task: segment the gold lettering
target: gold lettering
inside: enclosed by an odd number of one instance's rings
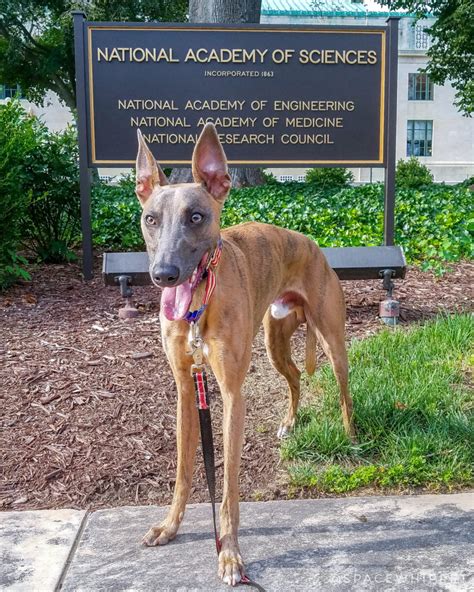
[[[203,126],[207,123],[213,123],[219,127],[229,128],[233,127],[237,128],[244,127],[254,127],[257,121],[256,117],[213,117],[200,117],[197,123],[197,127]]]
[[[170,144],[195,144],[198,139],[198,134],[170,134],[164,133],[152,134],[148,134],[144,133],[143,136],[147,143]]]
[[[326,63],[331,64],[335,64],[336,62],[334,55],[335,57],[335,50],[323,50],[323,62]]]
[[[219,134],[219,138],[222,143],[227,144],[235,144],[239,145],[246,144],[244,145],[253,144],[275,144],[275,138],[274,134],[262,134]]]
[[[123,58],[120,58],[120,56],[118,52],[118,48],[113,48],[110,54],[109,55],[108,61],[111,61],[112,59],[116,59],[119,61],[123,61]]]
[[[175,111],[179,109],[175,104],[174,100],[164,100],[142,99],[128,99],[122,100],[118,99],[118,109],[145,110],[156,110],[160,111],[165,110],[170,110]]]
[[[281,137],[281,142],[284,144],[290,144],[294,145],[299,144],[315,144],[319,145],[326,144],[334,144],[329,134],[310,134],[306,135],[292,134],[283,134]]]
[[[131,117],[130,122],[130,126],[143,127],[192,127],[188,123],[186,117],[175,117],[157,116],[159,117],[151,116],[147,116],[143,117]]]
[[[273,103],[273,109],[276,111],[352,111],[355,109],[355,105],[353,101],[329,101],[307,100],[309,101],[301,100],[275,100]]]
[[[368,60],[367,58],[368,63],[372,65],[377,63],[377,54],[375,50],[371,50],[369,51],[368,52]]]
[[[106,48],[103,50],[99,48],[97,48],[97,61],[101,62],[101,57],[107,61],[108,61],[108,48]]]
[[[298,127],[307,128],[311,127],[322,128],[326,127],[339,128],[343,128],[343,118],[339,117],[333,118],[328,118],[318,117],[314,118],[308,117],[296,117],[290,118],[286,117],[286,127]]]
[[[350,50],[346,52],[346,61],[347,63],[352,65],[357,63],[357,52],[354,50]],[[351,61],[350,56],[354,56],[354,57]]]
[[[329,64],[329,65],[341,63],[352,65],[357,64],[373,64],[377,63],[377,54],[375,50],[345,50],[323,49],[324,50],[315,49],[311,50],[303,49],[299,51],[298,58],[300,63],[305,64]]]
[[[209,50],[205,48],[193,49],[191,48],[187,51],[184,62],[192,61],[202,63],[218,62],[219,63],[245,63],[249,62],[254,63],[258,62],[263,63],[268,50],[254,49],[250,50],[239,48],[230,49],[226,48],[217,49],[213,48]],[[288,53],[294,50],[285,50]]]
[[[196,62],[198,61],[194,52],[192,48],[188,49],[184,62],[192,61]]]
[[[188,100],[185,105],[185,109],[194,110],[198,111],[202,110],[219,111],[242,110],[246,100]]]

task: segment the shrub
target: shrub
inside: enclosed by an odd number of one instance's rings
[[[268,185],[277,184],[278,182],[277,178],[270,172],[263,171],[262,173],[264,180],[264,184]]]
[[[22,278],[26,279],[30,277],[23,267],[27,261],[18,254],[23,217],[31,196],[31,190],[27,182],[28,178],[25,172],[25,163],[35,145],[35,123],[33,119],[28,117],[17,101],[10,101],[4,105],[0,105],[0,201],[1,205],[0,228],[0,289],[4,289],[18,279]]]
[[[313,184],[295,183],[280,183],[232,190],[225,204],[221,223],[225,227],[252,220],[274,224],[304,233],[323,247],[381,245],[383,238],[383,211],[384,193],[382,184],[372,184],[355,187],[319,190]],[[408,262],[439,272],[444,271],[444,261],[452,262],[473,255],[472,234],[474,227],[471,191],[464,185],[451,186],[434,184],[421,190],[403,189],[397,191],[396,231],[395,242],[404,248]],[[140,207],[134,193],[133,179],[129,178],[117,186],[98,185],[93,192],[93,224],[95,244],[103,248],[135,250],[143,248],[140,226]]]
[[[131,250],[139,250],[145,248],[140,228],[141,209],[135,194],[135,181],[133,175],[129,175],[116,185],[108,185],[101,183],[94,186],[92,192],[92,227],[94,244],[99,247],[114,250],[120,249]]]
[[[71,248],[77,240],[80,233],[80,202],[77,133],[71,126],[61,133],[50,133],[43,123],[38,122],[36,126],[36,144],[25,165],[25,174],[32,192],[32,196],[24,218],[22,241],[27,248],[37,255],[42,262],[59,263],[72,260],[76,258]]]
[[[399,159],[396,169],[396,183],[398,188],[408,188],[417,189],[425,185],[429,185],[433,183],[433,176],[427,166],[423,164],[415,157],[411,157],[407,160]]]
[[[460,183],[460,185],[468,187],[473,191],[474,189],[474,176],[470,176]]]
[[[335,167],[337,168],[319,168],[309,169],[306,174],[306,182],[314,185],[321,189],[345,187],[349,185],[354,179],[352,172],[348,169]]]
[[[2,208],[2,215],[0,219],[0,289],[4,289],[19,278],[30,278],[25,269],[26,259],[19,254],[20,247],[35,254],[41,260],[49,262],[61,262],[75,258],[71,248],[79,235],[80,223],[80,209],[77,140],[75,130],[70,128],[60,133],[51,133],[41,121],[28,115],[16,99],[0,107],[0,197]]]

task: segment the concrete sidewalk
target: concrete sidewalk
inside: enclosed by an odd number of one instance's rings
[[[461,592],[474,590],[474,495],[470,493],[461,494],[307,500],[241,504],[240,545],[249,575],[270,592],[316,591],[327,592],[367,591],[372,592],[431,592],[438,591]],[[69,592],[130,591],[212,592],[229,590],[216,576],[217,562],[212,534],[210,505],[189,505],[180,536],[166,547],[148,548],[140,546],[140,539],[150,525],[164,517],[167,508],[143,507],[122,507],[88,513],[72,510],[9,512],[0,514],[0,591],[45,592],[60,590]]]

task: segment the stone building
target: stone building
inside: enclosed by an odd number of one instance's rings
[[[400,17],[399,28],[398,90],[397,105],[397,160],[415,156],[430,168],[437,182],[458,182],[474,174],[474,118],[463,117],[454,106],[455,91],[449,83],[443,86],[434,85],[425,74],[417,72],[427,64],[426,52],[430,44],[429,35],[423,31],[433,20],[428,20],[414,24],[414,18],[406,13],[390,13],[381,7],[369,8],[360,3],[349,0],[263,0],[261,22],[268,24],[313,25],[384,25],[390,15]],[[352,168],[356,182],[383,180],[383,169]],[[291,177],[297,181],[303,178],[306,169],[271,169],[278,179],[287,180]]]
[[[431,38],[423,31],[430,21],[414,23],[413,17],[405,13],[390,13],[373,3],[370,8],[361,3],[348,0],[263,0],[261,22],[265,24],[317,25],[384,25],[389,15],[400,16],[399,33],[397,135],[397,160],[414,155],[430,168],[436,180],[451,183],[461,181],[474,173],[474,118],[463,117],[454,106],[454,91],[450,84],[442,86],[434,85],[425,74],[418,71],[428,63],[426,54]],[[59,130],[72,120],[70,112],[60,103],[54,94],[47,98],[45,107],[39,107],[24,101],[26,108],[36,115],[41,117],[52,130]],[[356,183],[383,180],[383,169],[353,168]],[[270,169],[281,180],[303,180],[307,168]],[[18,87],[0,83],[0,102],[15,94]],[[117,169],[101,170],[102,175],[117,175]]]

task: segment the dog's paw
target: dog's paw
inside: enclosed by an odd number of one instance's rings
[[[227,546],[220,551],[219,558],[219,563],[218,574],[225,584],[233,586],[237,585],[241,580],[244,574],[244,567],[242,559],[236,544],[235,546]]]
[[[175,538],[177,533],[177,528],[173,528],[166,525],[161,525],[150,528],[150,529],[142,539],[143,544],[147,546],[161,546],[166,544]]]
[[[277,438],[279,439],[283,439],[287,438],[290,434],[293,428],[294,422],[290,424],[286,423],[287,422],[282,422],[279,427],[277,433]]]

